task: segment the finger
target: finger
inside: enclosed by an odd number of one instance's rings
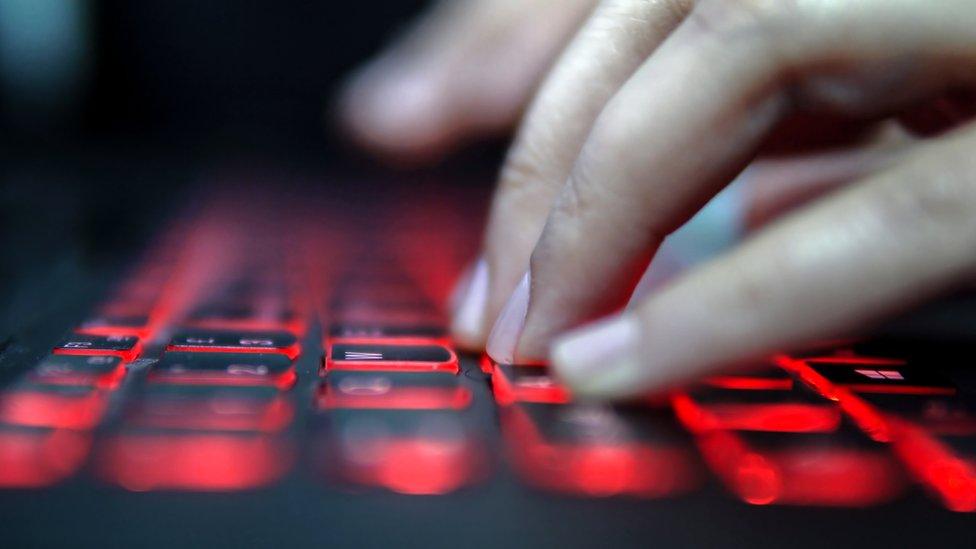
[[[904,163],[824,199],[769,227],[743,246],[693,272],[649,298],[633,310],[561,338],[555,343],[552,358],[555,370],[579,395],[603,398],[629,396],[691,380],[721,367],[756,359],[812,341],[846,335],[874,319],[920,301],[972,277],[976,270],[976,164],[972,151],[976,143],[976,127],[970,127],[921,150]]]
[[[440,2],[393,46],[356,73],[347,84],[340,100],[340,114],[352,136],[365,146],[403,161],[424,162],[438,158],[467,137],[511,127],[542,73],[596,0],[466,0]]]
[[[965,0],[950,0],[934,11],[909,0],[875,0],[852,3],[823,0],[796,3],[713,0],[702,3],[614,96],[597,120],[548,219],[531,259],[529,293],[514,293],[508,304],[526,315],[499,315],[510,322],[497,324],[487,349],[497,359],[544,357],[554,334],[620,308],[664,236],[676,229],[743,168],[777,124],[796,112],[827,112],[874,118],[972,76],[976,51],[976,6]]]
[[[484,280],[486,287],[472,289],[468,296],[470,314],[456,317],[453,330],[457,339],[473,347],[483,348],[492,322],[527,268],[529,258],[555,196],[565,180],[592,124],[607,100],[689,11],[692,0],[670,0],[659,2],[640,0],[604,0],[570,44],[546,79],[525,117],[503,168],[486,229],[484,251],[489,273]]]
[[[742,225],[748,230],[753,230],[794,208],[821,196],[832,190],[884,168],[899,160],[916,141],[899,129],[890,125],[882,134],[868,143],[854,148],[835,150],[819,153],[772,158],[762,158],[755,161],[741,174],[743,195]]]

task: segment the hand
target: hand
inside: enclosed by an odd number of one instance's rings
[[[976,257],[976,126],[964,123],[972,111],[976,86],[976,5],[970,0],[946,0],[936,5],[918,0],[716,0],[688,1],[606,0],[595,10],[547,78],[525,118],[505,166],[491,210],[483,254],[458,293],[453,329],[459,342],[472,346],[484,345],[491,322],[498,317],[487,343],[488,353],[501,362],[550,359],[555,370],[578,395],[597,398],[625,397],[686,381],[728,365],[761,358],[774,351],[837,335],[973,278]],[[958,126],[883,162],[862,164],[852,181],[764,228],[743,245],[619,311],[664,237],[680,226],[759,154],[772,147],[798,149],[832,129],[861,143],[882,120],[920,131]],[[564,332],[610,314],[595,325]]]
[[[543,74],[596,2],[592,0],[441,0],[396,42],[376,59],[358,71],[346,85],[340,103],[340,114],[351,135],[370,150],[399,163],[428,163],[436,160],[469,138],[508,130],[514,125]]]

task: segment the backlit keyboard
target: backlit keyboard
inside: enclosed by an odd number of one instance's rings
[[[269,486],[295,476],[331,488],[432,495],[477,488],[497,475],[514,474],[525,487],[579,497],[675,498],[718,484],[728,496],[753,505],[876,506],[924,492],[933,502],[953,511],[976,511],[976,416],[967,397],[940,370],[913,357],[880,355],[851,344],[801,356],[777,356],[753,369],[711,377],[675,393],[614,406],[579,402],[544,366],[495,364],[486,358],[459,355],[447,334],[443,305],[461,264],[460,251],[472,249],[475,224],[444,203],[389,200],[363,211],[319,210],[313,205],[296,205],[287,216],[269,216],[254,201],[221,200],[165,230],[110,294],[42,357],[0,392],[0,488],[48,488],[75,476],[131,491],[237,491]]]

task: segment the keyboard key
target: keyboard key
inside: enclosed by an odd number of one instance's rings
[[[702,383],[708,386],[725,389],[744,390],[790,390],[793,386],[793,380],[789,374],[782,369],[772,366],[764,366],[757,368],[740,370],[706,378]]]
[[[273,483],[287,472],[294,460],[292,448],[273,435],[228,433],[123,433],[104,441],[95,458],[95,470],[100,478],[132,491],[174,490],[195,491],[234,491],[258,488]]]
[[[292,388],[297,378],[292,360],[283,354],[260,354],[175,352],[171,351],[165,353],[158,363],[151,369],[148,378],[150,382],[171,384],[234,385],[244,386],[253,385],[273,386],[283,390]]]
[[[107,397],[103,391],[90,388],[67,387],[13,387],[0,394],[0,423],[21,426],[85,430],[95,427],[101,419],[106,409]]]
[[[126,369],[121,358],[117,356],[50,355],[38,364],[29,372],[27,379],[33,383],[63,385],[91,385],[106,389],[113,389],[117,387],[126,373]]]
[[[83,464],[88,455],[91,445],[91,434],[65,429],[22,429],[0,428],[0,488],[39,488],[51,486],[73,475]]]
[[[369,323],[338,323],[331,326],[328,333],[331,338],[346,340],[370,340],[374,339],[391,340],[433,340],[447,338],[447,333],[441,324],[391,324]]]
[[[292,359],[296,358],[301,351],[296,336],[290,333],[281,331],[243,332],[219,330],[186,330],[174,336],[167,347],[167,351],[192,352],[197,353],[212,352],[235,353],[273,353],[282,354]]]
[[[455,373],[459,371],[457,355],[447,347],[440,345],[383,345],[377,344],[335,343],[330,346],[330,350],[326,362],[326,370],[374,370],[397,371],[439,371]]]
[[[138,337],[131,335],[100,335],[73,333],[63,339],[55,346],[53,353],[61,355],[73,355],[96,356],[106,355],[117,356],[126,361],[131,361],[137,357],[141,351],[141,344]]]
[[[698,486],[702,479],[701,465],[696,458],[689,439],[662,410],[627,408],[582,404],[557,405],[543,404],[518,404],[500,409],[502,433],[519,476],[529,485],[549,491],[594,497],[627,496],[646,498],[662,498],[688,492]]]
[[[319,409],[386,409],[409,410],[464,409],[470,405],[472,398],[471,390],[459,385],[457,377],[426,373],[403,373],[344,371],[331,371],[317,393],[316,404]]]
[[[516,402],[527,402],[557,404],[564,404],[569,402],[571,398],[569,390],[556,381],[550,374],[548,368],[541,366],[507,365],[498,364],[493,370],[492,377],[492,388],[497,403],[504,406],[510,405]]]
[[[882,359],[860,359],[843,360],[835,358],[813,358],[805,360],[815,371],[836,385],[846,387],[855,392],[864,393],[927,394],[953,394],[957,391],[953,384],[939,373],[937,368],[911,364],[896,360]]]
[[[150,319],[149,314],[136,314],[138,315],[118,316],[113,316],[109,315],[94,317],[82,323],[76,332],[97,335],[134,335],[140,337],[145,337],[148,335]]]
[[[294,406],[290,399],[276,390],[262,387],[242,388],[238,387],[174,386],[150,385],[142,396],[133,403],[126,412],[125,426],[137,428],[204,431],[247,431],[271,433],[280,431],[290,424],[294,415]]]

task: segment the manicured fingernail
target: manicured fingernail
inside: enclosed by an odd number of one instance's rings
[[[500,314],[489,336],[486,351],[496,362],[510,364],[514,362],[515,351],[525,323],[529,300],[530,286],[530,275],[527,271]]]
[[[577,396],[602,398],[632,394],[635,382],[639,381],[641,363],[639,349],[640,330],[637,323],[631,316],[624,315],[581,328],[561,337],[554,342],[551,354],[551,364],[557,374]]]
[[[467,348],[474,348],[484,343],[484,319],[488,293],[488,280],[489,276],[488,263],[481,257],[473,266],[464,280],[459,284],[457,293],[454,299],[453,315],[451,329],[457,343],[461,346]]]

